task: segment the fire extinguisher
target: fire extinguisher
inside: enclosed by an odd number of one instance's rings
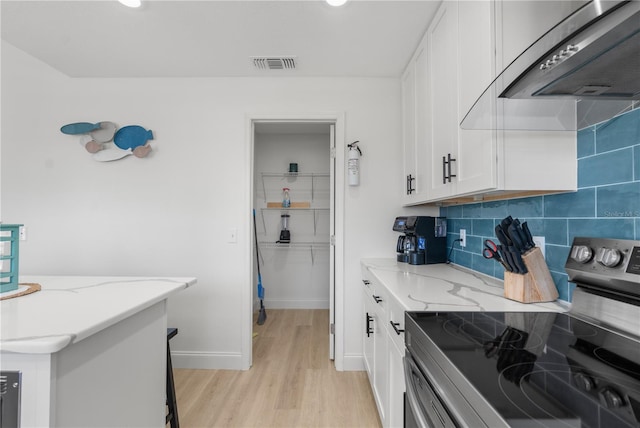
[[[356,141],[346,146],[349,148],[348,159],[348,182],[350,186],[355,186],[359,185],[359,160],[362,153],[360,149],[357,145],[360,141]]]

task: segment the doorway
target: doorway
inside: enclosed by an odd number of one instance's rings
[[[243,351],[248,357],[247,369],[253,364],[252,338],[255,322],[254,315],[261,305],[257,291],[257,274],[258,262],[264,289],[264,305],[268,320],[269,310],[290,309],[328,309],[329,321],[326,327],[330,353],[326,357],[334,360],[338,369],[342,362],[342,347],[338,345],[342,339],[341,316],[336,316],[342,306],[342,251],[341,228],[342,192],[335,186],[345,156],[337,156],[336,141],[343,143],[343,138],[338,137],[342,124],[341,115],[276,118],[263,116],[249,119],[251,166],[251,202],[255,215],[258,255],[254,239],[251,246],[252,254],[251,290],[246,294],[248,301],[248,324],[244,330]],[[289,207],[282,207],[286,190]]]

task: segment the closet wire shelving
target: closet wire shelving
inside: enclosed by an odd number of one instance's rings
[[[283,180],[310,179],[310,188],[311,202],[314,202],[316,195],[316,179],[330,177],[329,173],[272,173],[262,172],[261,176],[263,195],[263,199],[266,204],[267,198],[267,187],[265,184],[265,179],[279,179],[277,190],[279,196],[280,189],[291,183]],[[283,249],[310,250],[312,265],[315,260],[314,252],[320,250],[329,249],[330,242],[304,241],[285,243],[274,242],[261,240],[259,243],[260,247],[265,248],[282,250]],[[330,208],[305,207],[301,208],[297,207],[264,207],[260,209],[263,230],[267,230],[265,219],[265,212],[279,212],[282,214],[292,212],[304,212],[313,214],[313,231],[314,237],[317,233],[317,229],[319,214],[323,212],[329,213]],[[262,261],[265,262],[261,254],[260,254]]]
[[[265,173],[261,173],[263,193],[264,199],[266,200],[267,192],[265,182],[265,178],[278,178],[283,179],[306,178],[311,178],[311,200],[313,201],[315,197],[315,178],[328,178],[331,176],[327,173]]]

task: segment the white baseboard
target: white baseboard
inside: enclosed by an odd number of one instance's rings
[[[172,352],[171,362],[174,368],[193,369],[211,369],[234,370],[242,370],[242,359],[240,353],[227,353],[221,352],[217,353],[211,352]]]
[[[364,360],[363,355],[345,355],[343,358],[343,371],[364,371],[365,369]]]
[[[329,309],[329,300],[297,300],[275,299],[264,299],[264,305],[267,311],[271,308],[272,309]],[[254,307],[256,311],[259,307],[259,302],[258,305]]]

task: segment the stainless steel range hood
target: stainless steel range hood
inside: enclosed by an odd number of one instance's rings
[[[640,99],[640,1],[595,1],[586,4],[547,32],[509,65],[494,81],[476,102],[460,124],[463,129],[574,130],[579,129],[609,119],[617,114],[635,107]]]

